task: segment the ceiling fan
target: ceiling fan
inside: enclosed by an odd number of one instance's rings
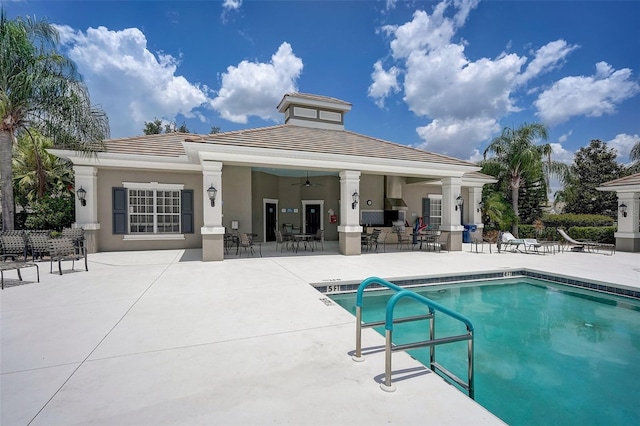
[[[307,177],[305,182],[303,183],[294,183],[291,185],[297,185],[307,187],[312,187],[321,186],[321,184],[311,183],[309,179],[309,175],[307,170]]]

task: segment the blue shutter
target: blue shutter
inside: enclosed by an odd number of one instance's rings
[[[181,190],[181,219],[182,233],[194,233],[194,225],[193,190]]]
[[[112,194],[113,216],[112,220],[113,226],[113,234],[127,234],[127,189],[120,187],[112,187]]]

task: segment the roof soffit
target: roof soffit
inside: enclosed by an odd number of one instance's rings
[[[356,157],[349,155],[339,154],[316,153],[305,151],[298,151],[224,145],[206,144],[204,150],[202,144],[185,142],[184,146],[189,158],[213,161],[220,161],[242,165],[261,165],[299,167],[337,171],[346,169],[366,171],[371,173],[386,174],[408,175],[428,177],[462,176],[466,173],[480,170],[480,166],[466,166],[449,164],[429,163],[418,161],[378,158],[374,157]]]

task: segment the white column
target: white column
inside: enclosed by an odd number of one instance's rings
[[[635,238],[640,237],[638,234],[639,230],[640,216],[640,204],[639,193],[631,192],[617,192],[618,200],[618,231],[615,236],[623,236],[624,233],[629,238]],[[626,213],[627,213],[626,217],[622,214],[619,207],[622,203],[627,206]]]
[[[224,234],[224,229],[222,226],[222,202],[223,198],[222,183],[222,162],[202,161],[203,173],[202,200],[203,199],[203,222],[202,234]],[[207,190],[212,186],[217,189],[214,207],[212,205]]]
[[[348,255],[357,255],[361,254],[361,233],[363,228],[360,224],[360,202],[353,204],[353,195],[355,192],[360,193],[359,183],[361,173],[358,171],[341,171],[340,174],[340,226],[338,226],[339,238],[339,249],[341,254]]]
[[[360,193],[359,184],[361,172],[357,171],[342,171],[340,174],[340,225],[338,228],[338,232],[361,232],[362,228],[359,223],[360,219],[360,203],[354,206],[352,205],[354,192]]]
[[[472,223],[477,225],[479,229],[483,228],[482,217],[482,211],[479,206],[479,205],[482,200],[482,187],[468,187],[469,197],[469,206],[467,207],[468,217],[470,219],[469,223]]]
[[[457,209],[456,199],[461,193],[461,187],[462,179],[459,177],[442,178],[442,224],[439,230],[448,231],[461,231],[464,229],[461,225],[460,220],[460,210]]]
[[[75,176],[75,191],[83,188],[86,192],[85,199],[87,203],[83,206],[75,193],[75,216],[76,222],[73,227],[81,227],[87,230],[97,230],[101,228],[98,222],[98,196],[97,173],[97,168],[90,166],[79,166],[73,165]]]
[[[202,197],[203,202],[202,206],[203,210],[203,227],[201,228],[202,242],[202,261],[222,261],[224,258],[224,237],[225,229],[222,225],[222,208],[223,202],[222,179],[222,163],[213,161],[201,160],[203,172]],[[207,191],[212,186],[217,190],[213,206]]]

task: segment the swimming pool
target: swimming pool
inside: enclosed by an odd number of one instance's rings
[[[412,288],[412,290],[468,317],[475,327],[475,400],[511,425],[553,424],[640,424],[640,389],[636,383],[640,373],[640,300],[597,293],[530,278],[519,278],[483,282]],[[363,321],[383,320],[386,302],[394,292],[388,291],[366,292],[363,311]],[[438,348],[438,360],[462,378],[467,367],[466,358],[460,356],[460,342]],[[394,330],[394,343],[424,340],[426,322],[398,324]],[[355,314],[355,293],[331,295],[332,300]],[[418,305],[408,300],[397,305],[398,316],[406,316],[424,312]],[[429,366],[429,349],[417,349],[408,352],[424,364]],[[438,320],[438,333],[456,333],[458,325]],[[384,326],[377,331],[384,335]]]

